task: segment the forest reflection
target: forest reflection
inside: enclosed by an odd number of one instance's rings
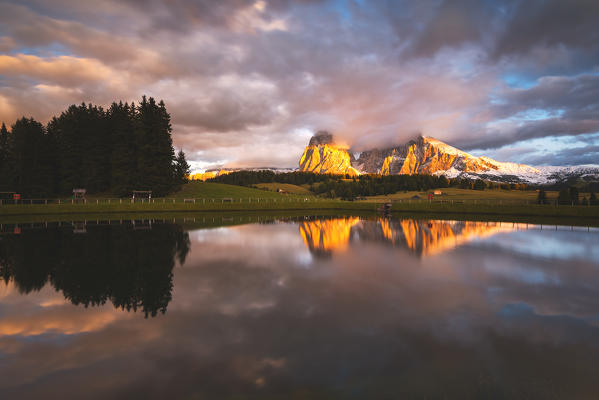
[[[17,235],[4,235],[0,240],[0,275],[6,283],[12,282],[20,293],[26,294],[40,290],[49,283],[74,305],[97,306],[110,302],[117,308],[129,311],[142,311],[146,317],[165,312],[172,297],[173,281],[173,269],[177,260],[182,265],[190,249],[189,235],[177,224],[154,224],[151,229],[139,230],[129,225],[87,226],[84,234],[77,234],[81,229],[54,228],[40,229],[25,229]]]

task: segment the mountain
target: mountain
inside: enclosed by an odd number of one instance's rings
[[[537,167],[507,162],[500,162],[484,156],[477,157],[430,137],[421,136],[402,145],[381,149],[374,149],[361,152],[357,159],[346,146],[336,144],[333,135],[321,131],[312,137],[301,158],[299,165],[300,171],[322,173],[360,175],[369,173],[385,175],[404,174],[420,174],[443,175],[448,177],[479,178],[494,181],[520,183],[534,183],[543,184],[556,183],[576,179],[591,181],[599,181],[599,165],[568,167]]]
[[[321,131],[312,137],[301,158],[299,163],[300,171],[306,171],[318,173],[343,174],[358,175],[359,173],[351,164],[356,161],[346,148],[335,143],[332,135],[327,132]]]
[[[242,167],[238,168],[229,168],[209,169],[204,172],[199,172],[191,174],[189,177],[190,180],[198,180],[205,181],[212,178],[219,176],[228,174],[233,172],[246,171],[271,171],[275,173],[284,173],[293,172],[298,169],[291,168],[263,167],[262,167]]]

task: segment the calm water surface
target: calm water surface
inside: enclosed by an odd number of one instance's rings
[[[599,399],[599,229],[480,222],[342,218],[310,218],[205,229],[188,229],[176,224],[42,226],[4,230],[0,238],[0,384],[3,399],[55,398],[130,399],[353,398],[357,399],[438,398],[482,398]]]

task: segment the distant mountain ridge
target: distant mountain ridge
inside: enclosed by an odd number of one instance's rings
[[[271,171],[277,173],[284,173],[297,171],[297,168],[289,168],[267,167],[250,167],[230,168],[226,168],[217,168],[209,169],[204,172],[199,172],[191,174],[189,177],[190,180],[199,180],[203,181],[234,172],[245,171]]]
[[[419,174],[442,175],[449,177],[479,178],[503,182],[548,184],[575,178],[590,181],[599,181],[599,166],[593,165],[570,167],[533,167],[529,165],[497,161],[488,157],[477,157],[456,148],[434,138],[421,136],[402,145],[381,149],[373,149],[361,152],[357,158],[344,146],[337,145],[332,134],[322,131],[312,137],[299,162],[299,170],[307,172],[356,175],[367,174],[393,175],[398,174]]]

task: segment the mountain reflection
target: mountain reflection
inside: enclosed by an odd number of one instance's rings
[[[331,255],[333,251],[344,250],[352,240],[386,242],[398,247],[404,247],[419,255],[425,256],[440,253],[454,248],[472,240],[519,228],[521,224],[508,224],[497,222],[458,221],[432,220],[405,220],[380,218],[376,220],[365,220],[354,217],[323,219],[311,221],[302,221],[299,225],[300,234],[309,250],[316,255],[325,256]]]
[[[72,229],[57,228],[43,229],[24,229],[20,234],[3,236],[0,240],[0,275],[8,285],[11,281],[19,291],[25,294],[40,290],[49,283],[74,305],[95,306],[102,305],[109,301],[117,308],[132,311],[140,310],[147,316],[165,312],[172,297],[173,279],[173,270],[176,260],[183,263],[189,251],[189,236],[179,225],[157,224],[146,230],[136,230],[127,225],[97,226],[87,226],[83,235]]]

